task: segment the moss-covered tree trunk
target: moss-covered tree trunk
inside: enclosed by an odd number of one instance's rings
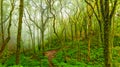
[[[10,28],[11,28],[12,14],[14,9],[14,4],[13,4],[14,2],[11,2],[11,7],[12,7],[9,15],[9,24],[8,24],[7,33],[8,34],[6,39],[4,39],[4,31],[2,30],[2,45],[0,50],[0,56],[2,56],[2,54],[4,50],[10,39]],[[2,26],[1,27],[3,26],[3,18],[1,18],[1,22],[2,24],[1,24]],[[3,17],[2,13],[1,13],[1,17]],[[1,8],[1,11],[2,11],[2,8]],[[1,5],[2,7],[3,5]],[[1,1],[2,2],[2,0]],[[1,4],[2,4],[2,3]]]
[[[110,28],[110,24],[108,23],[110,23],[109,19],[106,19],[104,25],[104,52],[105,62],[105,66],[108,67],[112,67],[112,62],[111,64],[112,60],[112,44],[109,42],[111,41],[110,38],[110,32],[111,34]]]
[[[16,57],[16,63],[18,66],[20,59],[20,47],[21,37],[22,27],[22,23],[23,13],[24,7],[23,9],[24,0],[20,0],[19,11],[19,18],[18,27],[17,40],[17,44]]]
[[[4,30],[3,27],[4,29],[3,24],[3,0],[1,0],[1,31],[2,39],[2,43],[4,43]]]
[[[112,18],[114,14],[117,3],[117,0],[114,1],[114,5],[111,11],[110,10],[110,5],[109,7],[110,2],[109,1],[111,0],[106,0],[102,2],[104,2],[103,7],[104,5],[104,7],[103,11],[104,10],[103,16],[104,26],[104,43],[103,41],[104,47],[104,52],[105,62],[105,66],[108,67],[112,67],[112,42],[111,41],[112,39],[111,36],[112,38],[111,33],[111,23],[112,25],[111,21],[112,23]]]
[[[109,13],[109,0],[105,0],[104,3],[105,3],[104,7],[105,5],[104,9],[105,7],[104,13],[105,13],[104,17],[103,21],[104,19],[104,52],[105,62],[105,66],[108,67],[112,67],[112,46],[110,42],[111,40],[110,39],[111,27],[111,23]]]
[[[88,56],[87,60],[90,61],[90,53],[91,41],[91,36],[92,38],[91,33],[91,29],[92,25],[91,21],[91,17],[89,17],[88,26],[88,40],[87,38],[88,42]]]
[[[88,39],[88,55],[87,60],[90,61],[90,53],[91,41],[92,35],[91,37],[92,32],[91,34],[92,30],[92,21],[93,11],[90,10],[92,10],[90,6],[88,5],[86,6],[87,8],[88,21],[87,24],[88,28],[87,33],[88,37],[87,41]]]
[[[103,14],[104,19],[103,17],[104,23],[104,52],[105,62],[105,66],[108,67],[112,67],[112,45],[110,41],[112,40],[110,40],[111,26],[111,22],[109,14],[110,13],[109,8],[109,0],[105,0],[104,3],[104,16]]]

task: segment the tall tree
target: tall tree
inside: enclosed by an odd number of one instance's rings
[[[103,5],[105,6],[101,8],[105,8],[102,10],[104,10],[104,14],[101,15],[105,18],[103,18],[104,24],[104,50],[105,62],[105,66],[108,67],[112,67],[112,45],[110,41],[112,40],[110,39],[111,37],[110,33],[111,35],[111,24],[112,20],[111,20],[114,14],[115,9],[117,1],[118,0],[115,0],[114,4],[115,4],[111,12],[110,11],[109,3],[110,5],[109,1],[111,0],[105,0]]]
[[[12,0],[11,5],[11,10],[9,16],[9,22],[7,30],[7,33],[8,35],[6,39],[4,39],[4,31],[2,29],[2,45],[0,51],[0,55],[1,57],[2,53],[4,50],[10,39],[10,31],[12,19],[12,15],[14,8],[14,0]],[[2,26],[0,27],[3,27],[3,18],[1,18],[1,24]],[[1,17],[3,17],[3,14],[1,12]],[[1,6],[3,6],[2,4]],[[2,8],[1,7],[1,9],[2,9]]]
[[[41,40],[40,38],[41,42],[41,50],[44,51],[45,47],[44,39],[45,29],[46,31],[46,26],[48,22],[51,17],[49,15],[48,9],[50,8],[49,5],[47,5],[45,1],[45,4],[43,0],[40,0],[40,6],[39,6],[32,0],[32,2],[37,6],[35,7],[40,8],[39,12],[40,16],[39,14],[40,18],[41,19],[37,19],[37,20],[33,19],[33,18],[30,14],[28,10],[27,11],[30,21],[32,21],[35,25],[36,27],[40,29],[40,30]],[[38,20],[40,21],[40,23],[37,23]],[[47,6],[45,7],[43,5],[43,4]]]
[[[88,36],[88,56],[87,60],[90,61],[90,49],[91,43],[91,39],[92,35],[91,37],[92,27],[92,21],[93,11],[89,11],[91,10],[91,7],[87,5],[87,9],[88,19],[87,27],[88,25],[88,34],[87,32]]]
[[[102,17],[101,19],[99,16],[100,15],[96,13],[93,6],[90,4],[92,3],[90,3],[86,0],[85,1],[92,9],[98,21],[99,22],[103,22],[103,29],[104,33],[103,37],[104,35],[103,44],[104,52],[104,56],[105,60],[104,58],[105,62],[105,67],[112,67],[112,45],[110,41],[112,40],[110,39],[111,37],[110,33],[111,35],[111,28],[112,18],[114,15],[118,0],[116,0],[114,1],[114,5],[112,8],[110,5],[110,0],[94,0],[98,2],[99,2],[100,6],[99,5],[100,9],[100,13]],[[110,9],[111,7],[111,11]]]
[[[20,48],[21,38],[22,26],[22,21],[24,8],[24,0],[20,0],[19,11],[19,18],[18,27],[17,40],[17,44],[16,57],[16,63],[18,66],[20,59]]]

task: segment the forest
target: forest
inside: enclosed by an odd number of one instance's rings
[[[0,67],[120,67],[120,13],[120,0],[0,0]]]

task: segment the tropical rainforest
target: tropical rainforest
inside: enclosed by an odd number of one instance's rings
[[[0,67],[120,67],[120,0],[0,0]]]

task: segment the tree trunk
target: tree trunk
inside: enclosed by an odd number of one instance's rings
[[[73,26],[71,22],[71,32],[72,42],[72,46],[73,44]]]
[[[18,66],[20,59],[20,48],[21,36],[22,28],[22,24],[23,12],[24,8],[23,10],[24,5],[22,4],[24,4],[24,0],[20,0],[19,11],[19,18],[18,27],[17,40],[17,44],[16,57],[16,63]]]
[[[87,20],[85,15],[83,24],[82,27],[83,25],[84,34],[82,34],[82,39],[84,40],[85,39],[86,40],[88,36],[87,33]]]
[[[3,0],[1,0],[1,29],[2,41],[2,45],[4,42],[4,28],[3,25],[4,27],[3,22]]]
[[[77,41],[77,21],[74,25],[75,29],[75,38]]]
[[[33,43],[32,42],[33,53],[35,53],[35,26],[33,24],[33,34],[32,41]]]
[[[109,0],[105,0],[104,3],[105,3],[104,7],[105,5],[105,10],[104,14],[105,12],[104,19],[104,52],[105,62],[105,66],[108,67],[112,67],[112,47],[110,42],[111,40],[110,39],[111,27],[111,23],[109,13],[110,13],[109,10]]]
[[[2,43],[3,41],[2,46],[0,50],[0,55],[1,57],[2,53],[4,50],[10,39],[10,31],[12,18],[12,13],[14,9],[14,7],[13,3],[11,3],[12,7],[11,11],[10,12],[9,24],[7,29],[7,33],[8,35],[6,39],[4,41],[4,33],[2,33],[3,35],[2,34],[3,39]],[[1,17],[1,19],[2,19],[2,18]],[[3,22],[2,23],[3,25]],[[4,32],[4,31],[3,30],[3,32]]]
[[[90,8],[92,7],[88,6],[87,7],[88,20],[87,27],[88,25],[88,31],[87,36],[88,34],[88,40],[87,38],[88,42],[88,56],[87,60],[90,61],[90,49],[91,43],[91,39],[92,35],[91,37],[92,33],[92,19],[93,11],[89,11],[92,9]]]
[[[91,17],[89,17],[88,26],[88,56],[87,60],[90,61],[90,52],[91,40],[91,36],[92,38],[91,33],[91,28],[92,26],[91,21]]]
[[[67,33],[66,35],[67,31],[65,26],[64,35],[64,39],[65,43],[67,39]]]
[[[112,62],[111,64],[112,60],[112,44],[109,42],[111,41],[110,38],[110,31],[111,33],[109,23],[111,22],[107,21],[110,19],[106,20],[105,24],[104,25],[104,52],[105,62],[105,66],[108,67],[112,67]]]
[[[42,43],[41,48],[42,46],[42,51],[46,50],[45,49],[44,38],[44,30],[42,30],[41,32],[42,40],[41,38]]]
[[[37,43],[38,49],[39,52],[40,50],[40,35],[39,37],[40,33],[39,35],[39,29],[37,29],[37,39],[38,45]]]

